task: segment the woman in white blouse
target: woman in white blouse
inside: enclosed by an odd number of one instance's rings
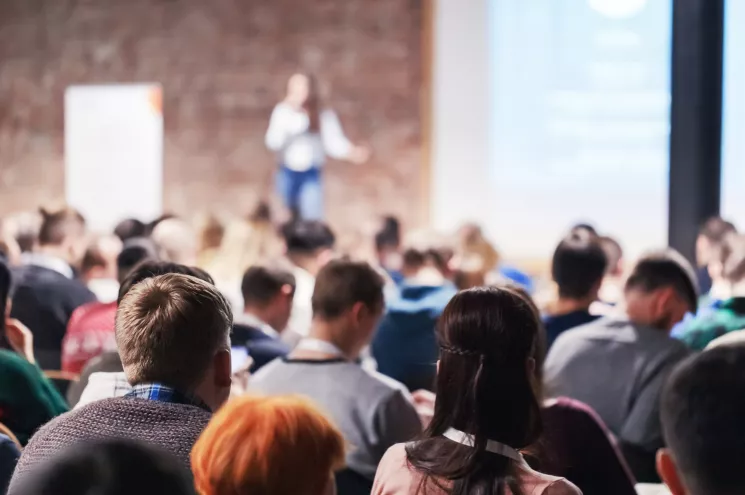
[[[279,194],[294,216],[307,219],[319,219],[323,217],[323,199],[321,177],[321,170],[327,156],[356,163],[363,163],[369,158],[370,152],[366,147],[353,145],[345,136],[337,115],[330,109],[322,108],[315,77],[305,74],[295,74],[289,79],[286,98],[274,107],[265,140],[267,148],[277,153],[280,168],[277,181]]]

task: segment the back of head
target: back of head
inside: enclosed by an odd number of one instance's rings
[[[344,460],[344,441],[342,435],[332,423],[306,399],[292,396],[261,397],[243,396],[229,402],[217,412],[195,445],[192,454],[192,468],[197,489],[201,495],[230,495],[238,493],[276,495],[323,495],[327,492],[333,471],[342,467]]]
[[[697,260],[700,266],[705,266],[712,262],[720,261],[721,256],[720,252],[725,240],[730,235],[738,232],[734,224],[717,216],[709,218],[702,226],[699,232],[696,249]]]
[[[38,239],[42,221],[42,215],[38,212],[31,211],[24,212],[14,215],[7,219],[10,226],[10,232],[15,239],[19,247],[22,252],[28,252],[32,251],[34,246],[38,243]]]
[[[730,283],[735,284],[745,280],[745,235],[739,234],[732,234],[724,241],[722,249],[723,255],[722,264],[722,276]]]
[[[596,296],[606,270],[607,260],[605,253],[597,237],[593,236],[586,231],[575,230],[562,240],[554,252],[552,262],[552,276],[558,287],[560,298],[580,300]]]
[[[82,215],[74,209],[67,208],[55,211],[49,211],[45,209],[40,209],[42,220],[41,226],[39,231],[38,242],[39,246],[58,246],[64,243],[67,239],[74,238],[79,238],[85,235],[85,221]]]
[[[457,495],[476,493],[501,493],[497,488],[510,485],[513,494],[520,490],[513,484],[514,466],[508,458],[485,451],[488,440],[500,442],[518,450],[535,443],[541,432],[540,409],[529,364],[539,344],[540,321],[531,302],[520,292],[507,287],[499,288],[490,287],[465,290],[454,296],[444,310],[438,326],[441,350],[437,382],[438,391],[433,419],[422,440],[407,447],[407,456],[411,465],[425,476],[424,483],[441,484],[453,480],[452,494]],[[474,447],[469,447],[455,442],[443,436],[451,427],[474,436]]]
[[[73,445],[47,461],[36,470],[33,476],[26,476],[13,492],[19,495],[130,495],[136,493],[142,495],[159,495],[163,494],[186,495],[194,493],[188,472],[171,455],[144,444],[137,443],[122,439],[114,439]]]
[[[134,385],[145,383],[158,383],[167,385],[185,392],[192,392],[200,385],[211,365],[214,357],[218,351],[229,347],[229,335],[232,323],[232,313],[228,303],[214,286],[195,277],[177,274],[167,274],[144,280],[134,286],[124,295],[117,310],[115,330],[117,346],[128,381]]]
[[[209,284],[214,285],[214,280],[205,271],[195,267],[191,267],[167,261],[159,261],[156,259],[147,259],[138,264],[130,270],[128,274],[121,283],[117,301],[120,305],[122,300],[132,287],[144,280],[162,275],[171,274],[178,274],[191,276],[199,279]]]
[[[420,231],[409,234],[405,240],[403,248],[403,267],[405,272],[409,274],[425,267],[429,267],[434,268],[444,274],[448,272],[448,263],[452,259],[454,252],[453,246],[445,237],[435,232],[429,231]]]
[[[336,240],[333,232],[327,224],[323,222],[315,220],[296,220],[285,224],[282,228],[282,235],[285,241],[287,251],[290,255],[313,256],[320,251],[333,248]]]
[[[577,232],[589,234],[591,236],[596,237],[599,235],[597,229],[592,225],[588,223],[577,223],[570,229],[570,233],[577,233]]]
[[[290,271],[279,266],[267,265],[257,265],[248,269],[245,273],[242,280],[241,289],[245,305],[262,307],[272,301],[283,289],[288,288],[293,294],[295,287],[295,277]]]
[[[663,250],[651,252],[642,257],[637,263],[626,282],[625,289],[627,293],[632,290],[640,290],[644,292],[651,292],[661,288],[670,287],[688,304],[689,311],[695,313],[698,305],[698,284],[695,272],[689,262],[679,253],[673,249],[669,248]]]
[[[149,238],[140,237],[138,238],[131,238],[124,242],[123,248],[117,257],[117,264],[118,278],[121,285],[135,267],[146,260],[155,261],[158,259],[157,248]]]
[[[745,474],[740,465],[745,456],[745,424],[742,419],[745,415],[745,346],[736,345],[717,348],[700,354],[685,361],[671,374],[663,391],[661,403],[661,416],[664,438],[670,450],[678,473],[691,495],[716,494],[727,495],[745,493]],[[669,471],[665,472],[660,464],[661,475],[669,482]]]
[[[361,303],[372,312],[382,312],[384,301],[383,293],[384,279],[368,263],[344,260],[334,260],[322,268],[316,279],[312,301],[312,306],[314,318],[330,321],[338,318],[356,304]]]
[[[116,261],[123,248],[122,242],[118,237],[109,235],[97,237],[90,242],[82,259],[80,268],[83,278],[112,278],[116,277]]]
[[[126,219],[118,223],[114,230],[114,234],[123,242],[133,238],[139,238],[147,236],[147,226],[142,221],[132,218]]]
[[[197,252],[197,237],[191,226],[186,222],[178,218],[168,218],[157,223],[152,232],[151,237],[160,250],[162,257],[172,262],[190,265],[196,264]]]

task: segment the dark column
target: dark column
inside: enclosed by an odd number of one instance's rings
[[[693,261],[695,251],[695,240],[699,226],[709,216],[718,214],[720,202],[722,111],[722,91],[724,0],[673,0],[673,30],[671,91],[672,95],[670,147],[669,226],[669,243]]]

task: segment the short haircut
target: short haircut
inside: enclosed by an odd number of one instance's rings
[[[612,272],[616,268],[623,257],[623,250],[619,242],[611,236],[602,236],[598,238],[601,247],[605,253],[607,261],[606,273]]]
[[[66,208],[56,211],[49,211],[42,208],[40,212],[42,216],[42,221],[38,237],[38,242],[40,246],[53,245],[60,245],[69,237],[80,237],[85,234],[85,218],[77,211],[70,208]]]
[[[147,236],[147,226],[141,221],[133,218],[129,218],[118,223],[114,230],[114,234],[123,242],[133,238],[139,238]]]
[[[728,281],[732,283],[737,283],[745,278],[745,235],[739,234],[732,234],[727,237],[723,244],[722,252],[727,254],[722,259],[723,265],[722,276]]]
[[[403,265],[410,268],[417,268],[429,263],[441,271],[446,273],[448,263],[453,256],[454,250],[452,244],[444,237],[436,232],[428,231],[419,231],[408,235],[404,243],[402,250]]]
[[[561,241],[554,252],[552,262],[552,276],[558,287],[560,297],[572,299],[582,299],[588,296],[593,289],[598,287],[604,276],[607,264],[607,258],[597,238],[586,231],[575,230]]]
[[[125,439],[108,439],[78,443],[67,448],[43,463],[34,471],[34,475],[23,478],[13,490],[19,495],[43,495],[47,494],[64,495],[129,495],[135,493],[142,495],[157,495],[161,494],[188,495],[194,494],[189,472],[170,453],[162,451],[153,446]]]
[[[724,241],[725,237],[730,234],[738,232],[734,224],[721,218],[722,217],[715,216],[706,220],[699,230],[699,236],[706,238],[711,244],[718,244]]]
[[[570,232],[584,231],[593,236],[599,236],[597,229],[589,223],[578,223],[573,226],[570,230]]]
[[[377,251],[387,247],[398,247],[401,243],[401,228],[399,220],[395,216],[387,215],[382,218],[382,224],[380,230],[375,235],[375,243]]]
[[[127,277],[134,268],[141,263],[148,260],[157,262],[158,258],[157,246],[148,238],[141,237],[139,238],[132,238],[125,241],[121,252],[117,257],[117,263],[118,275],[120,284],[123,284]]]
[[[661,407],[661,419],[664,438],[671,451],[678,470],[693,493],[709,493],[732,494],[745,492],[745,471],[740,467],[745,454],[745,345],[734,345],[715,348],[692,357],[683,362],[672,372],[662,392]]]
[[[672,287],[688,304],[691,312],[695,313],[697,309],[699,290],[695,272],[689,262],[679,253],[673,249],[669,248],[662,250],[648,253],[639,260],[626,282],[625,291],[637,289],[649,292],[665,287]]]
[[[330,474],[344,465],[344,439],[337,427],[306,398],[295,396],[243,396],[230,401],[216,413],[193,448],[191,459],[195,485],[201,495],[223,495],[229,493],[262,494],[321,494],[330,482]]]
[[[80,268],[83,273],[85,273],[96,267],[107,267],[107,261],[98,243],[93,241],[87,248],[82,259]]]
[[[373,311],[383,309],[384,300],[383,295],[384,280],[368,263],[343,260],[336,260],[329,263],[321,269],[317,277],[312,298],[312,306],[314,317],[330,320],[337,318],[354,305],[360,302]]]
[[[118,303],[121,304],[123,298],[132,287],[144,280],[166,274],[181,274],[195,277],[208,283],[214,285],[214,281],[211,276],[201,269],[165,261],[147,260],[134,267],[121,284],[118,296]]]
[[[274,297],[281,291],[283,286],[291,286],[293,293],[296,285],[294,275],[288,270],[278,267],[262,265],[258,265],[250,268],[246,271],[242,279],[241,290],[245,305],[252,305],[263,306],[271,302]]]
[[[130,289],[117,308],[115,330],[117,346],[129,382],[133,385],[152,382],[162,383],[186,391],[191,391],[197,386],[212,362],[213,355],[221,348],[229,346],[229,336],[232,325],[232,311],[224,296],[212,285],[195,277],[178,274],[167,274],[144,280]]]
[[[326,223],[315,220],[296,220],[288,223],[283,226],[281,232],[284,239],[288,253],[292,254],[311,255],[315,254],[318,250],[333,248],[336,241],[335,235],[331,229]]]

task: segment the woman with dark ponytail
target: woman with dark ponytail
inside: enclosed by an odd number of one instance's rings
[[[436,386],[438,392],[432,421],[421,439],[406,445],[396,445],[387,452],[379,466],[372,495],[576,495],[582,493],[568,481],[536,472],[529,467],[519,452],[538,442],[542,429],[540,408],[534,371],[536,350],[540,343],[540,322],[526,297],[511,288],[477,288],[461,292],[450,301],[440,319],[438,330],[441,351]]]

